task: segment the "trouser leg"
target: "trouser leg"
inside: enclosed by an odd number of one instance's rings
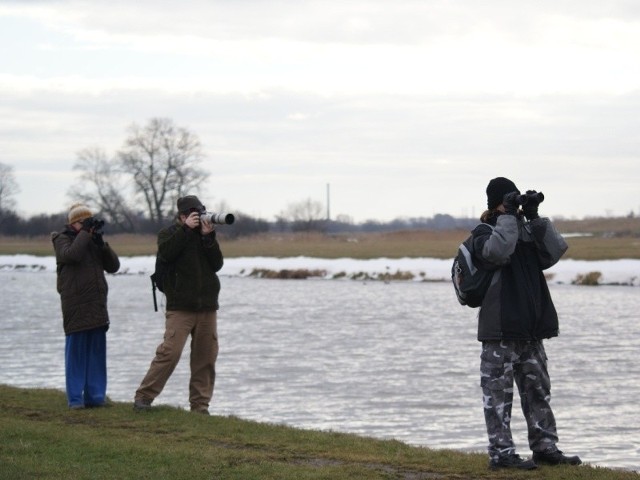
[[[507,342],[483,342],[481,358],[481,384],[483,395],[484,413],[489,442],[488,451],[490,458],[494,460],[507,455],[515,454],[515,448],[510,427],[513,398],[513,347]]]
[[[105,404],[107,383],[106,346],[106,328],[98,328],[87,332],[87,350],[86,355],[87,361],[86,378],[84,390],[84,403],[88,406],[97,406]]]
[[[84,405],[83,392],[86,379],[86,367],[87,337],[86,332],[78,332],[65,336],[65,373],[67,400],[69,406],[79,406]]]
[[[151,402],[161,393],[167,381],[173,372],[181,356],[186,341],[194,326],[194,318],[195,314],[188,312],[168,311],[166,314],[166,325],[164,337],[164,341],[158,346],[155,357],[152,361],[148,371],[135,394],[135,399]]]
[[[207,410],[212,397],[215,381],[215,364],[219,350],[217,330],[217,315],[215,311],[198,313],[195,327],[192,333],[190,366],[191,370],[189,389],[189,397],[191,410]]]
[[[522,410],[528,426],[528,439],[531,450],[541,452],[550,448],[554,449],[558,439],[556,423],[550,404],[550,379],[547,368],[547,358],[542,341],[538,342],[527,342],[520,355],[520,361],[516,369],[515,378],[520,394]]]

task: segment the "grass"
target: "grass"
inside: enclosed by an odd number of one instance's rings
[[[299,234],[265,234],[233,240],[224,238],[224,232],[219,237],[226,258],[263,256],[276,257],[306,256],[324,258],[340,258],[344,257],[360,259],[379,258],[427,257],[434,258],[452,258],[458,246],[469,233],[463,230],[441,231],[402,231],[383,233],[324,235],[315,233]],[[583,237],[568,237],[569,250],[563,259],[598,260],[627,258],[640,259],[640,230],[636,233],[605,232]],[[53,248],[49,237],[0,237],[0,255],[27,254],[46,256],[53,255]],[[129,235],[106,236],[106,238],[120,256],[156,255],[156,237],[152,235]]]
[[[486,455],[413,447],[394,440],[379,440],[347,434],[298,429],[219,416],[207,417],[168,407],[160,407],[148,412],[134,412],[130,403],[116,403],[107,408],[72,411],[67,409],[64,394],[55,390],[23,389],[0,385],[0,478],[13,480],[32,479],[179,479],[278,480],[337,479],[431,479],[448,480],[485,479],[614,480],[638,479],[638,473],[585,466],[540,467],[536,472],[488,471]]]

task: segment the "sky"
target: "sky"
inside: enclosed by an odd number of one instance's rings
[[[341,215],[356,222],[445,214],[478,217],[486,207],[485,187],[492,177],[507,176],[523,191],[533,188],[546,194],[540,214],[568,218],[640,214],[640,3],[633,0],[544,0],[516,2],[505,0],[321,0],[150,0],[97,2],[69,0],[0,0],[0,163],[11,165],[21,192],[15,196],[17,212],[25,216],[66,211],[79,174],[72,169],[80,150],[99,146],[111,157],[122,147],[130,125],[145,125],[152,117],[168,118],[200,137],[205,157],[202,168],[211,174],[199,197],[207,206],[226,205],[230,210],[272,220],[289,206],[310,199],[329,205],[332,219]]]

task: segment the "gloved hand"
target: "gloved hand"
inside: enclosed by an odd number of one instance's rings
[[[535,190],[526,191],[527,198],[527,202],[523,205],[522,209],[525,216],[529,221],[539,218],[538,211],[539,204],[539,200]]]
[[[503,198],[503,204],[506,214],[515,215],[517,214],[518,206],[519,208],[518,200],[519,194],[516,191],[505,194]]]
[[[97,246],[102,247],[105,245],[102,234],[100,233],[93,233],[92,238],[93,241]]]

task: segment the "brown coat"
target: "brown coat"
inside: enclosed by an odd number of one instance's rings
[[[57,271],[57,289],[60,294],[65,335],[110,325],[107,309],[107,300],[108,288],[104,272],[113,273],[117,272],[120,266],[118,256],[106,242],[101,248],[92,241],[91,234],[85,231],[76,232],[69,227],[64,232],[53,232],[51,236],[56,255]]]

